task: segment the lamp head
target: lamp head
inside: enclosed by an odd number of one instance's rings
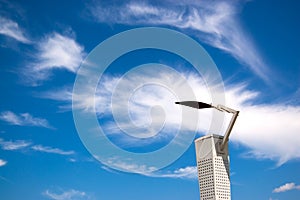
[[[194,108],[198,109],[211,108],[212,106],[211,104],[203,103],[204,102],[190,101],[184,101],[180,102],[175,102],[175,104],[178,104]]]

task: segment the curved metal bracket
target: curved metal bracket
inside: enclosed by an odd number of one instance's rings
[[[232,113],[233,115],[226,131],[221,144],[220,149],[222,151],[223,151],[229,139],[229,136],[231,132],[235,122],[238,116],[239,113],[240,112],[233,109],[227,107],[223,105],[219,105],[215,106],[201,102],[193,101],[185,101],[181,102],[175,102],[175,104],[185,105],[186,106],[199,109],[210,108],[214,108],[218,110],[223,112]]]
[[[239,113],[239,111],[237,111],[222,105],[218,105],[215,107],[216,106],[212,106],[218,110],[223,111],[230,113],[234,114],[233,115],[226,131],[222,142],[220,148],[221,151],[223,151],[225,147],[227,142],[228,142],[230,133],[231,133],[232,129],[237,118]]]

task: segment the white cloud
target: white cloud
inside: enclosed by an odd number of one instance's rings
[[[54,33],[46,36],[43,40],[38,43],[38,51],[34,57],[36,62],[28,65],[25,71],[28,80],[32,85],[36,85],[40,82],[48,79],[51,74],[51,70],[56,69],[65,69],[71,72],[75,73],[80,65],[85,55],[83,47],[76,42],[73,38],[56,33]]]
[[[127,160],[121,159],[117,156],[113,157],[112,157],[107,160],[106,159],[106,164],[112,168],[120,169],[126,172],[132,172],[145,175],[149,175],[151,174],[150,172],[157,170],[156,168],[151,166],[141,165],[135,163],[131,160],[129,159]],[[102,168],[106,170],[110,168]]]
[[[0,34],[4,35],[8,37],[10,37],[20,42],[25,43],[31,43],[31,41],[25,36],[24,31],[20,29],[19,25],[15,22],[9,19],[8,19],[1,17],[0,18]]]
[[[0,159],[0,167],[5,166],[7,163],[7,161]]]
[[[129,1],[131,2],[111,5],[93,5],[90,9],[92,14],[99,22],[135,25],[166,25],[175,27],[195,35],[208,44],[224,51],[230,54],[240,62],[247,65],[250,69],[265,81],[269,81],[269,75],[271,72],[266,65],[254,44],[251,38],[242,27],[238,20],[238,3],[233,1],[199,1],[195,2],[191,1],[167,1],[154,6],[148,1]]]
[[[72,72],[76,72],[77,69],[82,60],[83,54],[83,47],[81,46],[72,38],[58,34],[57,32],[53,34],[49,35],[39,44],[39,48],[40,52],[39,59],[40,63],[35,67],[39,70],[44,70],[54,68],[64,68]]]
[[[300,190],[300,185],[296,185],[295,183],[291,182],[292,183],[287,183],[279,187],[274,189],[273,192],[273,193],[277,193],[284,192],[291,190],[296,190],[294,189],[299,190]]]
[[[47,99],[59,101],[63,102],[64,104],[59,106],[60,111],[70,110],[72,108],[72,104],[71,106],[70,101],[72,101],[72,88],[70,87],[62,87],[62,88],[50,91],[40,93],[36,95],[37,97]],[[79,104],[78,107],[80,107]]]
[[[73,151],[66,151],[58,148],[48,147],[50,146],[37,145],[33,145],[32,142],[23,140],[10,141],[6,141],[1,138],[0,139],[0,145],[3,150],[12,151],[21,150],[25,150],[23,149],[29,150],[31,149],[35,151],[49,153],[61,155],[66,155],[66,156],[70,155],[74,155],[76,153]],[[71,158],[69,160],[70,162],[74,162],[75,160]]]
[[[198,177],[197,167],[195,166],[188,166],[181,168],[173,170],[158,170],[158,171],[153,167],[148,167],[144,165],[140,165],[134,164],[135,163],[129,161],[125,162],[126,161],[120,161],[120,159],[116,159],[112,158],[112,159],[108,161],[109,166],[118,167],[116,168],[121,169],[125,171],[134,172],[145,176],[163,178],[170,178],[191,179],[196,180]],[[103,166],[102,169],[114,173],[115,171],[109,167]]]
[[[105,79],[103,87],[101,86],[101,90],[96,91],[96,93],[95,97],[91,96],[92,95],[94,91],[92,87],[91,86],[87,84],[85,89],[86,89],[84,93],[78,94],[75,95],[73,105],[69,103],[72,102],[73,92],[71,87],[65,87],[55,90],[44,92],[41,93],[37,95],[38,97],[63,102],[63,105],[60,105],[59,107],[61,111],[69,110],[73,108],[78,109],[83,109],[89,112],[93,111],[94,107],[94,102],[99,112],[99,114],[107,113],[110,109],[110,99],[109,95],[113,89],[113,88],[118,80],[118,77],[114,78],[110,77],[104,77]]]
[[[197,180],[198,176],[197,166],[188,166],[186,167],[177,169],[173,171],[161,172],[155,172],[151,175],[149,175],[155,177],[172,178],[191,179]]]
[[[47,153],[50,153],[62,155],[72,155],[76,152],[72,151],[65,151],[58,148],[49,147],[40,145],[35,145],[31,147],[33,150]]]
[[[259,92],[247,89],[244,83],[239,85],[231,86],[226,89],[226,99],[228,106],[240,110],[240,114],[238,118],[232,134],[230,138],[233,142],[241,143],[250,149],[248,155],[261,159],[262,158],[275,160],[280,165],[291,159],[300,158],[300,151],[299,147],[300,139],[299,135],[300,125],[295,119],[300,119],[300,106],[296,106],[281,104],[255,104],[256,99],[259,98]],[[195,129],[191,122],[182,123],[180,108],[175,106],[179,106],[172,103],[176,101],[176,98],[170,96],[169,92],[164,89],[160,90],[154,87],[152,91],[141,88],[138,90],[121,90],[125,92],[131,92],[131,102],[123,101],[115,102],[120,108],[126,108],[131,115],[131,120],[140,126],[150,127],[148,122],[154,123],[153,127],[161,125],[161,120],[165,120],[164,127],[178,127],[180,124],[183,129],[187,131]],[[188,74],[184,75],[193,89],[197,100],[209,103],[211,102],[210,95],[204,84],[199,77]],[[199,114],[199,131],[204,132],[208,132],[211,121],[211,112],[209,109],[201,111],[190,109],[190,112],[195,112]],[[165,118],[162,118],[160,113],[150,115],[149,108],[158,105],[164,110]],[[139,79],[143,79],[144,82],[156,82],[155,78],[149,77],[143,73],[135,77],[131,77],[139,83]],[[163,73],[158,73],[158,79],[170,76]],[[171,84],[176,85],[176,77],[169,78]],[[107,101],[111,102],[109,95],[107,95]],[[125,113],[121,110],[114,113]],[[115,130],[123,126],[119,124]],[[112,102],[112,107],[114,107],[114,102]],[[223,127],[228,127],[225,123]],[[117,96],[121,98],[122,94]],[[224,134],[224,128],[223,132],[218,134]],[[130,84],[130,79],[127,83]],[[126,83],[126,81],[121,82]]]
[[[246,105],[240,108],[241,112],[233,133],[231,138],[236,141],[245,145],[251,148],[249,155],[258,158],[268,158],[273,160],[277,160],[277,164],[280,165],[292,159],[300,158],[300,149],[297,147],[300,141],[299,133],[300,125],[296,121],[300,116],[300,106],[292,106],[281,104],[274,105]]]
[[[42,194],[44,195],[50,199],[57,200],[77,200],[82,199],[87,200],[85,199],[90,199],[90,198],[85,192],[72,189],[66,191],[62,191],[61,193],[56,193],[52,191],[48,190],[47,190]]]
[[[3,150],[20,150],[25,148],[31,145],[31,142],[22,140],[10,141],[4,141],[4,140],[0,138],[0,145]]]
[[[98,88],[102,93],[96,93],[95,99],[95,105],[99,118],[111,114],[111,109],[114,108],[114,119],[120,118],[117,125],[114,123],[106,123],[101,127],[110,134],[118,134],[122,135],[120,128],[138,137],[143,133],[145,137],[153,135],[156,131],[160,130],[160,125],[170,134],[176,134],[176,130],[180,127],[188,132],[196,129],[191,120],[183,123],[181,117],[181,109],[188,109],[189,114],[193,115],[198,114],[198,132],[207,133],[210,127],[212,116],[212,109],[197,110],[186,108],[174,104],[178,97],[172,95],[165,85],[154,85],[162,79],[166,79],[168,84],[178,88],[177,92],[179,91],[185,93],[178,85],[178,78],[172,74],[167,74],[161,71],[155,75],[145,72],[127,77],[122,77],[122,87],[116,90],[119,77],[111,77],[107,76],[100,84]],[[300,139],[299,135],[300,125],[296,119],[300,119],[300,106],[296,105],[274,104],[256,104],[257,100],[261,97],[258,91],[247,89],[247,84],[243,83],[230,86],[226,88],[226,101],[229,107],[241,111],[230,138],[231,141],[245,146],[249,149],[245,155],[259,159],[270,159],[276,161],[278,166],[290,160],[300,158],[300,151],[299,147]],[[211,103],[211,96],[204,83],[199,76],[189,73],[180,74],[186,79],[190,87],[194,89],[195,100]],[[92,111],[94,106],[93,93],[81,94],[83,98],[77,98],[75,105],[75,109],[83,109],[87,111]],[[126,145],[137,147],[145,144],[129,138],[118,137],[119,140]],[[228,122],[230,115],[226,116],[226,122],[221,133],[213,132],[216,134],[223,134]],[[156,137],[155,139],[163,141],[171,137]],[[116,95],[118,101],[115,102],[112,94]],[[145,140],[145,142],[156,142],[152,140]],[[130,99],[125,98],[129,93]],[[129,132],[138,129],[141,131]],[[89,97],[89,102],[85,97]],[[155,108],[159,108],[156,113]],[[151,83],[149,86],[145,83]],[[146,84],[141,87],[142,83]],[[68,93],[71,91],[64,91]]]
[[[0,120],[2,120],[8,122],[9,124],[21,126],[33,126],[49,128],[54,128],[52,127],[51,126],[46,119],[38,118],[32,116],[31,114],[27,113],[16,114],[10,111],[5,111],[0,113]]]

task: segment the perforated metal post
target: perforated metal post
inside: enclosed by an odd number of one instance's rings
[[[231,200],[230,177],[228,143],[229,137],[239,113],[240,112],[222,105],[213,106],[213,105],[195,101],[184,101],[182,102],[174,102],[177,104],[183,105],[198,109],[210,108],[214,108],[222,112],[232,113],[233,115],[224,135],[224,136],[217,135],[213,134],[204,136],[195,140],[196,154],[200,192],[200,199],[203,200]]]

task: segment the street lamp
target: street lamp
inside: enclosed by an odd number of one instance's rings
[[[184,101],[182,102],[174,102],[178,104],[198,109],[210,108],[214,108],[220,111],[229,113],[233,114],[230,122],[224,136],[218,135],[213,134],[204,136],[195,140],[196,152],[196,156],[198,171],[198,175],[200,190],[200,200],[210,200],[208,199],[216,200],[220,199],[231,200],[230,184],[229,163],[228,141],[229,136],[240,111],[237,111],[222,105],[213,106],[213,105],[201,102],[193,101]]]

